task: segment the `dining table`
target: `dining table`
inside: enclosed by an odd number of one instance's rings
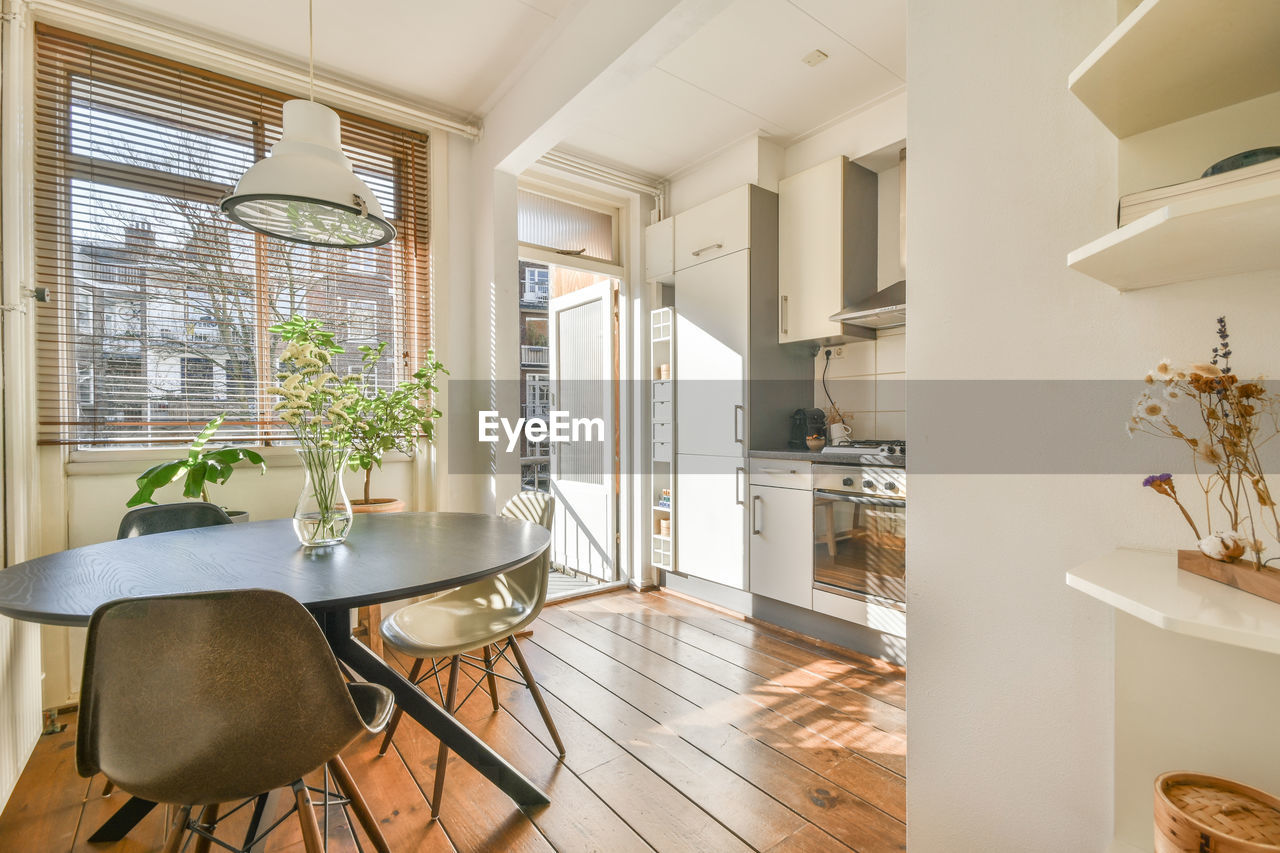
[[[244,589],[271,589],[291,596],[313,613],[336,657],[354,676],[389,688],[402,709],[523,808],[550,802],[544,792],[352,633],[351,609],[443,592],[521,566],[541,556],[550,545],[550,531],[532,522],[481,514],[426,512],[357,515],[344,543],[323,547],[302,547],[288,518],[167,532],[88,545],[27,560],[0,570],[0,613],[16,619],[53,625],[86,626],[97,607],[118,599]],[[133,796],[89,838],[96,843],[120,840],[154,807],[154,803]],[[262,819],[267,799],[258,799],[246,844]]]

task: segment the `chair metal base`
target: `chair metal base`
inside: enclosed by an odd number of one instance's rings
[[[213,845],[233,853],[254,853],[264,848],[267,837],[290,818],[296,815],[300,823],[305,851],[321,853],[326,847],[329,823],[329,808],[341,807],[350,826],[352,811],[378,853],[389,853],[389,848],[377,820],[370,811],[349,771],[340,757],[336,757],[325,765],[323,788],[309,787],[299,780],[291,786],[293,802],[288,811],[264,828],[260,825],[270,799],[265,794],[245,800],[221,815],[217,804],[195,809],[186,805],[178,811],[165,849],[181,850],[183,845],[182,839],[188,835],[196,841],[192,853],[208,853]],[[253,811],[243,846],[235,846],[215,836],[218,825],[252,804]],[[322,808],[323,822],[316,821],[315,807]],[[320,796],[318,801],[312,799],[312,793]]]
[[[496,680],[500,678],[511,683],[521,684],[529,690],[561,758],[565,756],[565,748],[545,701],[514,635],[498,643],[484,645],[479,659],[473,654],[459,654],[437,659],[432,657],[429,669],[423,674],[425,659],[415,659],[408,678],[420,691],[422,682],[434,678],[438,692],[444,699],[443,709],[452,715],[465,704],[483,683],[487,685],[494,713],[500,709],[496,689]],[[431,818],[438,819],[449,750],[448,745],[441,741],[439,749],[431,807]],[[403,712],[398,706],[387,727],[378,753],[385,756]],[[479,674],[467,673],[474,681],[461,700],[457,700],[458,676],[464,665]],[[496,667],[498,660],[504,660],[521,675],[518,679],[497,671]],[[448,677],[445,685],[440,684],[440,672],[448,666]],[[507,657],[509,651],[515,659]]]

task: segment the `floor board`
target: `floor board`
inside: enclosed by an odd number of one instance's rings
[[[500,711],[494,712],[482,686],[457,713],[458,718],[551,795],[552,805],[522,811],[456,757],[449,761],[441,820],[431,821],[428,802],[436,770],[437,741],[409,719],[402,724],[387,755],[378,757],[379,736],[360,737],[343,754],[393,850],[445,853],[585,851],[691,853],[700,851],[802,853],[853,850],[875,853],[905,850],[905,673],[899,666],[825,645],[667,593],[615,592],[548,607],[523,645],[569,753],[561,761],[527,690],[499,679]],[[0,850],[149,853],[161,848],[168,815],[159,808],[125,840],[115,845],[89,845],[86,838],[127,796],[101,797],[102,779],[82,780],[74,769],[75,716],[72,712],[66,732],[42,737],[0,818]],[[370,848],[362,830],[350,826],[340,811],[331,813],[329,849],[338,853]],[[288,820],[267,847],[272,851],[301,851],[296,821]],[[224,825],[233,837],[242,837],[248,816],[242,812]],[[389,655],[402,670],[411,662]]]

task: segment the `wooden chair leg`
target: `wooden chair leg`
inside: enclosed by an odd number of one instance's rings
[[[379,756],[384,756],[391,744],[394,733],[403,715],[403,710],[397,705],[386,728],[384,737],[379,750]],[[416,659],[411,669],[409,680],[416,683],[424,663],[424,659]]]
[[[449,751],[447,746],[442,740],[439,747],[431,807],[431,819],[438,819],[441,804]],[[444,704],[444,711],[452,713],[455,702],[460,663],[460,655],[453,655],[450,664],[447,692]]]
[[[508,645],[513,651],[522,675],[558,751],[560,757],[564,757],[566,751],[540,690],[516,639],[512,636],[508,641]]]
[[[217,821],[219,809],[219,804],[213,804],[205,807],[198,817],[198,822],[203,827],[212,831],[213,824]],[[193,849],[193,853],[210,853],[211,847],[211,841],[205,836],[196,834],[196,842]]]
[[[493,673],[493,661],[490,645],[486,645],[483,650],[483,658],[486,671],[487,684],[494,712],[499,711],[499,701],[496,690],[496,679]]]
[[[297,780],[292,787],[294,792],[298,817],[303,838],[304,850],[308,853],[323,853],[324,847],[324,841],[321,835],[309,789],[302,780]]]
[[[110,779],[106,779],[102,791],[102,796],[105,797],[110,796],[114,790],[114,783]]]
[[[178,853],[182,844],[191,810],[191,806],[183,806],[178,809],[169,830],[169,834],[162,853]]]
[[[371,812],[348,769],[340,756],[335,756],[328,765],[340,791],[351,801],[350,805],[363,829],[378,853],[390,853],[390,849],[381,831],[379,823]]]

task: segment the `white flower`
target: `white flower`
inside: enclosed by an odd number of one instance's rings
[[[1245,550],[1245,540],[1237,533],[1233,531],[1218,531],[1200,540],[1197,544],[1202,553],[1214,560],[1233,560],[1239,557]]]
[[[1134,417],[1140,421],[1146,421],[1150,422],[1155,421],[1161,418],[1165,415],[1166,411],[1164,404],[1149,395],[1145,394],[1135,403]]]
[[[1170,384],[1164,388],[1163,395],[1167,400],[1174,401],[1183,398],[1186,394],[1175,385]]]

